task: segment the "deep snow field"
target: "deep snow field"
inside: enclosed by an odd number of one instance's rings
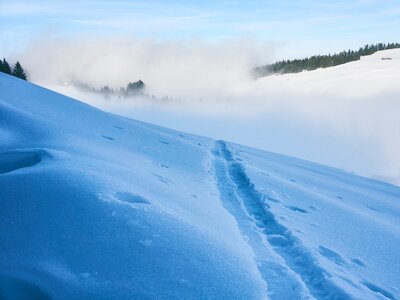
[[[400,299],[400,187],[358,176],[303,160],[163,128],[105,112],[67,97],[4,74],[0,76],[0,299],[289,299]]]

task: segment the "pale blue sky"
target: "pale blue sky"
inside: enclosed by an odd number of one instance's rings
[[[258,0],[240,1],[229,0],[219,1],[181,1],[177,0],[167,1],[89,0],[85,1],[71,0],[52,1],[46,0],[0,0],[0,52],[8,52],[27,43],[30,39],[48,34],[67,35],[85,35],[95,36],[122,35],[161,39],[171,39],[200,38],[208,40],[249,37],[278,43],[282,48],[282,55],[290,57],[337,51],[349,48],[356,48],[366,43],[387,42],[399,42],[400,32],[400,0],[294,0],[262,1]]]

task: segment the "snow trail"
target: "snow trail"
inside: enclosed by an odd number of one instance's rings
[[[214,170],[217,183],[220,192],[220,196],[224,206],[234,217],[237,222],[240,231],[246,241],[252,249],[254,253],[256,262],[261,276],[267,286],[267,292],[270,299],[313,299],[310,295],[308,290],[305,286],[300,277],[287,267],[281,257],[276,254],[270,246],[264,234],[255,226],[254,222],[249,221],[250,216],[246,212],[241,200],[237,194],[235,184],[231,179],[229,175],[226,161],[221,154],[220,147],[217,146],[212,153],[215,155],[214,164]]]
[[[290,230],[278,222],[265,201],[264,195],[257,191],[246,174],[244,166],[235,159],[224,141],[217,141],[213,152],[215,159],[214,166],[221,198],[224,205],[236,219],[241,232],[254,252],[259,271],[268,286],[268,293],[271,299],[352,299],[347,293],[328,279],[330,275],[321,267],[309,250],[302,245],[298,238],[294,236]],[[282,263],[277,265],[277,255]]]

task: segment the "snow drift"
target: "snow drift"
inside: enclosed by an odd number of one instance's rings
[[[0,73],[0,299],[126,299],[139,298],[300,299],[400,299],[400,261],[398,251],[400,244],[400,188],[305,161],[212,139],[179,132],[107,113],[72,99]]]

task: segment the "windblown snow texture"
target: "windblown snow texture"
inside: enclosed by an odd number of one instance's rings
[[[400,188],[293,158],[171,130],[109,114],[74,100],[0,73],[0,299],[172,299],[400,299],[400,258],[398,251],[400,244]]]

